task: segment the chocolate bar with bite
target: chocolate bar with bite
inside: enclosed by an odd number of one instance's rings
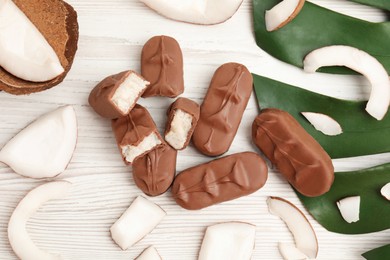
[[[125,163],[131,165],[134,161],[136,159],[146,154],[159,147],[164,145],[164,142],[161,137],[153,120],[146,108],[145,108],[137,104],[135,106],[127,116],[112,120],[112,127],[120,152]]]
[[[98,84],[91,92],[89,96],[89,103],[94,110],[101,116],[105,118],[113,119],[127,115],[135,105],[137,101],[145,90],[149,83],[135,72],[130,70],[131,71],[126,71],[113,75],[107,77]]]
[[[187,147],[190,141],[198,120],[199,119],[200,109],[199,105],[195,102],[189,99],[185,98],[179,98],[173,103],[172,103],[167,112],[168,118],[165,134],[165,139],[174,149],[181,150]]]

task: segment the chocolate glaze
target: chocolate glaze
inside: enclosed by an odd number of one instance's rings
[[[107,77],[98,84],[91,92],[89,96],[89,103],[94,110],[101,116],[105,118],[114,119],[119,117],[126,116],[111,100],[117,89],[125,80],[129,75],[133,73],[142,78],[143,77],[139,75],[133,71],[124,71],[117,74],[113,75]],[[129,111],[135,106],[136,102],[143,92],[142,91],[133,104],[130,106]]]
[[[245,66],[237,63],[226,63],[217,69],[211,82],[209,89],[201,106],[200,118],[193,134],[193,142],[196,148],[205,155],[216,156],[223,154],[228,150],[235,136],[252,91],[253,79],[251,74]]]
[[[129,114],[127,116],[112,120],[112,127],[120,152],[125,163],[130,165],[131,163],[127,161],[125,157],[123,156],[121,147],[123,146],[130,145],[137,146],[143,139],[149,135],[154,132],[158,137],[161,140],[162,144],[156,147],[152,150],[164,145],[164,141],[161,137],[153,120],[146,108],[145,108],[140,105],[136,104]],[[141,157],[151,151],[147,151],[134,159]]]
[[[146,195],[151,196],[157,196],[162,194],[166,192],[171,185],[175,176],[176,166],[177,151],[169,146],[166,144],[148,153],[143,156],[136,159],[133,164],[133,178],[136,184]]]
[[[182,51],[177,41],[173,38],[166,36],[156,36],[147,41],[143,48],[141,58],[141,73],[147,81],[152,82],[141,97],[159,96],[172,97],[176,97],[184,92],[183,61]]]
[[[168,120],[166,126],[165,135],[169,132],[171,127],[171,123],[174,117],[175,113],[176,110],[179,109],[191,115],[192,117],[192,127],[190,131],[188,132],[187,139],[183,148],[179,150],[185,149],[188,145],[191,139],[193,133],[198,121],[200,113],[200,106],[195,102],[187,98],[178,98],[175,102],[171,104],[167,112]]]
[[[190,168],[180,173],[175,179],[172,188],[173,197],[178,204],[185,209],[194,210],[201,209],[219,203],[235,199],[252,193],[264,186],[268,176],[268,170],[265,161],[255,153],[251,152],[243,152],[218,159],[211,162]]]
[[[304,195],[310,197],[319,196],[327,192],[330,188],[334,180],[334,168],[330,157],[323,149],[303,128],[290,114],[284,111],[276,109],[265,109],[255,118],[252,129],[252,135],[253,141],[257,146],[265,155],[278,169],[295,189]]]

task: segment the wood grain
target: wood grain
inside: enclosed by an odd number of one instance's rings
[[[252,259],[281,259],[277,247],[278,241],[292,242],[291,235],[282,221],[268,213],[265,200],[270,195],[283,197],[290,200],[307,214],[290,187],[278,173],[271,169],[269,179],[265,187],[253,195],[198,211],[186,211],[175,204],[169,193],[151,200],[162,206],[169,213],[162,223],[147,237],[129,250],[123,252],[110,238],[109,228],[140,192],[134,185],[130,168],[123,165],[110,128],[110,122],[97,116],[87,104],[87,98],[90,91],[104,76],[128,69],[140,70],[140,55],[143,44],[152,36],[163,34],[175,37],[181,45],[184,53],[186,90],[183,95],[201,103],[215,69],[223,63],[231,61],[244,63],[252,72],[304,87],[311,90],[341,98],[367,99],[370,85],[360,76],[342,76],[318,74],[308,75],[296,68],[278,61],[268,55],[256,46],[253,35],[252,16],[252,5],[250,0],[245,0],[235,17],[222,24],[214,26],[198,26],[172,21],[158,15],[136,0],[70,0],[79,14],[80,34],[79,48],[72,70],[60,86],[44,92],[27,96],[14,96],[0,92],[0,147],[27,124],[40,115],[65,104],[73,104],[77,113],[79,125],[79,138],[76,151],[69,168],[59,177],[70,181],[74,184],[68,197],[45,204],[28,223],[28,229],[34,241],[43,249],[62,254],[65,259],[132,259],[148,246],[154,244],[164,259],[171,260],[196,259],[205,228],[209,225],[224,221],[237,220],[250,222],[257,226],[256,245]],[[319,259],[361,259],[360,254],[368,250],[389,243],[390,230],[373,234],[352,236],[334,234],[326,231],[309,216],[318,236],[320,245]],[[19,177],[8,168],[1,166],[0,174],[0,259],[16,259],[9,245],[6,232],[8,219],[18,202],[29,190],[43,182]],[[256,151],[250,140],[251,123],[258,112],[255,100],[252,96],[233,144],[228,154],[244,151]],[[345,13],[372,21],[381,21],[386,18],[381,11],[341,0],[317,0],[313,2]],[[389,154],[334,160],[336,171],[344,171],[358,169],[388,162]],[[150,111],[162,133],[165,123],[165,111],[173,100],[161,98],[151,98],[141,101]],[[179,153],[177,168],[178,172],[188,167],[211,160],[190,147]]]

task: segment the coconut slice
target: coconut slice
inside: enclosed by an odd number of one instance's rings
[[[309,259],[316,259],[318,252],[318,243],[316,235],[311,225],[308,220],[304,215],[298,208],[288,201],[281,198],[275,197],[269,197],[267,200],[268,207],[270,213],[279,217],[284,221],[291,232],[294,238],[297,250],[298,250]],[[284,254],[288,253],[289,257],[297,254],[296,250],[292,250],[289,248],[283,251]],[[282,246],[282,250],[287,248]]]
[[[354,196],[350,197],[347,197],[338,201],[337,205],[343,218],[346,222],[351,223],[359,221],[360,207],[360,196]]]
[[[265,22],[267,31],[274,31],[281,28],[290,22],[298,15],[302,8],[306,0],[285,0],[274,6],[271,10],[267,10],[265,14]]]
[[[141,196],[140,196],[135,199],[131,205],[123,214],[113,225],[110,229],[113,240],[120,246],[122,250],[125,250],[133,245],[144,237],[154,229],[162,220],[165,217],[166,213],[162,208],[152,202]]]
[[[21,259],[38,259],[42,260],[63,259],[58,255],[54,255],[39,249],[30,238],[26,229],[26,224],[29,219],[41,206],[41,205],[50,200],[58,199],[62,197],[67,193],[71,186],[71,183],[64,181],[56,181],[54,182],[46,183],[30,191],[19,203],[15,209],[10,219],[8,226],[8,236],[11,247],[17,256]]]
[[[228,222],[210,226],[207,228],[201,247],[198,260],[215,260],[238,259],[243,260],[250,259],[254,248],[256,227],[251,224],[239,222]]]
[[[44,115],[26,127],[15,136],[4,146],[0,152],[0,161],[11,167],[16,173],[26,177],[35,178],[48,178],[53,177],[63,172],[70,161],[76,146],[77,136],[77,121],[75,112],[72,106],[65,106]]]
[[[282,255],[283,259],[288,260],[308,260],[309,258],[293,245],[285,243],[279,243],[278,246],[280,254]]]
[[[381,192],[382,196],[386,198],[388,200],[390,200],[390,183],[387,183],[386,185],[382,187]]]
[[[358,72],[365,76],[370,82],[372,87],[370,96],[365,110],[372,116],[378,120],[381,120],[387,113],[390,102],[390,79],[383,65],[376,59],[367,53],[353,47],[347,46],[339,46],[335,45],[321,48],[313,51],[306,56],[304,62],[304,70],[313,73],[319,68],[325,66],[345,66]]]
[[[179,21],[190,23],[208,25],[221,23],[227,20],[233,16],[240,6],[243,0],[140,0],[146,5],[158,13],[168,18]]]
[[[326,135],[333,136],[335,136],[343,133],[342,129],[339,123],[335,120],[329,116],[324,114],[319,113],[307,112],[301,112],[302,115],[313,125],[315,129],[321,132]]]
[[[162,259],[157,250],[152,246],[150,246],[141,253],[136,259],[137,260],[162,260]]]
[[[0,66],[15,76],[28,81],[37,82],[42,82],[51,80],[63,73],[64,70],[56,53],[44,37],[22,11],[16,6],[12,0],[0,0],[0,7]]]

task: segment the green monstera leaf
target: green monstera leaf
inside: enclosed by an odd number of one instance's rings
[[[282,28],[273,32],[267,32],[265,25],[265,11],[270,9],[281,1],[279,0],[253,0],[254,26],[256,41],[258,46],[266,52],[280,60],[302,68],[304,58],[309,52],[322,47],[332,45],[345,45],[352,46],[367,52],[380,61],[386,69],[390,74],[390,22],[376,23],[369,22],[350,17],[327,9],[306,1],[300,13],[288,24]],[[355,0],[358,2],[380,7],[390,10],[390,0]],[[353,74],[354,72],[344,67],[326,67],[318,71],[333,73],[344,74]]]
[[[386,245],[369,251],[363,254],[361,255],[368,260],[381,260],[390,259],[390,245]]]
[[[315,93],[254,74],[254,87],[259,105],[261,109],[268,108],[277,108],[289,112],[305,129],[310,134],[317,140],[332,158],[341,158],[375,154],[379,153],[390,152],[390,112],[388,112],[384,119],[378,121],[372,117],[365,111],[366,101],[351,101],[338,99]],[[328,136],[316,130],[301,114],[301,112],[313,112],[325,114],[337,121],[341,126],[343,130],[342,134],[335,136]]]

